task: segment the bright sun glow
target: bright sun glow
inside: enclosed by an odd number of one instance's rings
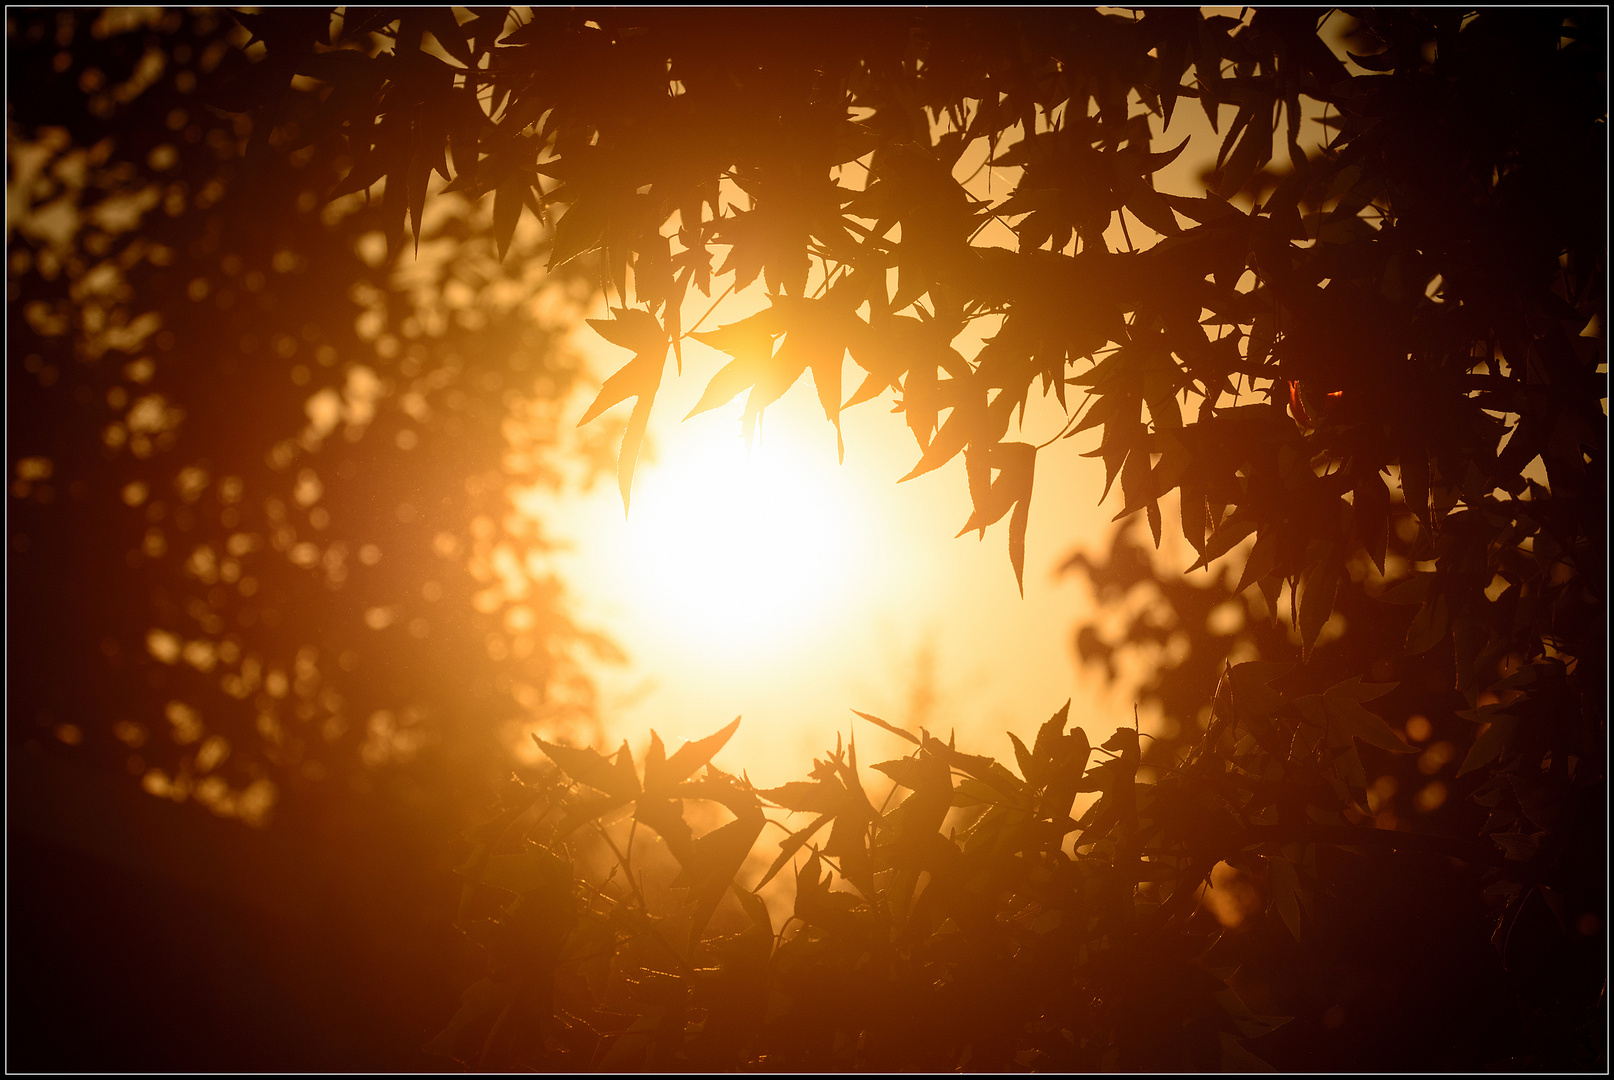
[[[660,454],[660,460],[636,477],[632,509],[627,522],[628,562],[636,604],[690,651],[731,655],[777,644],[821,621],[848,592],[858,515],[843,472],[837,476],[833,440],[822,421],[809,433],[770,415],[748,449],[732,422],[686,423]]]
[[[902,485],[919,452],[910,434],[874,403],[843,413],[847,462],[837,462],[835,430],[825,419],[809,379],[768,408],[749,452],[741,435],[742,400],[681,421],[709,376],[691,365],[720,366],[691,347],[685,359],[689,390],[650,425],[649,452],[639,463],[626,517],[613,477],[558,503],[537,488],[512,495],[523,512],[570,542],[556,563],[576,590],[578,618],[622,647],[631,664],[594,666],[611,743],[626,736],[641,755],[653,727],[668,746],[709,734],[739,714],[744,722],[716,763],[767,786],[791,781],[803,757],[832,747],[858,708],[896,723],[958,733],[961,744],[988,746],[1008,728],[1028,739],[1059,703],[1081,694],[1091,731],[1131,717],[1131,700],[1109,703],[1104,686],[1077,687],[1068,642],[1075,585],[1049,574],[1074,538],[1095,547],[1105,540],[1109,513],[1094,514],[1085,500],[1054,500],[1030,520],[1025,598],[1015,587],[1002,523],[986,537],[951,538],[970,510],[961,462]],[[1051,460],[1038,480],[1056,490],[1100,489],[1102,464],[1068,454]],[[1033,400],[1028,425],[1032,432],[1056,431],[1065,420],[1054,402]],[[873,754],[901,753],[899,739],[859,730]],[[551,739],[576,736],[536,721],[520,734],[524,751],[533,748],[527,730]]]

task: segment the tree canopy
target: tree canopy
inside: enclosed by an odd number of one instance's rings
[[[729,355],[695,410],[745,397],[745,428],[807,376],[837,430],[841,411],[889,395],[918,445],[913,477],[963,457],[975,531],[1003,522],[1019,578],[1038,455],[1069,450],[1011,434],[1033,394],[1053,396],[1122,491],[1122,517],[1142,511],[1157,546],[1171,505],[1200,568],[1242,553],[1243,565],[1197,585],[1159,571],[1125,533],[1109,557],[1072,560],[1101,590],[1159,589],[1161,622],[1133,626],[1130,643],[1182,629],[1195,647],[1154,681],[1182,733],[1147,748],[1127,729],[1097,747],[1063,709],[1006,765],[866,717],[915,749],[878,766],[907,796],[877,809],[865,794],[851,741],[814,765],[810,780],[761,792],[709,764],[726,734],[645,759],[541,743],[558,770],[512,783],[469,864],[461,924],[485,945],[490,966],[434,1049],[486,1067],[1105,1068],[1303,1067],[1466,1068],[1503,1060],[1542,1067],[1605,1061],[1601,1014],[1606,712],[1606,13],[1599,10],[1259,10],[1239,19],[1190,9],[1074,10],[271,9],[242,16],[254,62],[205,90],[212,105],[242,118],[244,177],[305,153],[329,165],[322,196],[368,193],[396,258],[427,244],[435,199],[490,202],[492,243],[508,263],[527,213],[545,224],[546,268],[591,276],[612,307],[594,329],[633,356],[605,381],[584,422],[633,399],[616,465],[624,506],[660,383],[691,335]],[[1153,179],[1191,147],[1163,138],[1176,112],[1197,107],[1216,136],[1202,189],[1165,192]],[[683,325],[690,288],[712,299],[761,281],[766,309],[708,332]],[[613,826],[658,834],[676,875],[664,890],[642,889]],[[1200,901],[1219,865],[1254,883],[1258,912],[1218,922]],[[743,873],[768,807],[802,813],[760,881]],[[1382,810],[1413,755],[1426,777],[1427,828]],[[755,894],[799,854],[791,935]],[[1366,1021],[1319,999],[1391,971]],[[733,820],[694,836],[684,801],[720,803]],[[1258,618],[1227,634],[1208,630],[1210,608],[1231,603]],[[1089,629],[1077,647],[1099,661],[1119,647]],[[966,175],[978,157],[995,181],[983,198]],[[1410,1011],[1438,999],[1423,1046]],[[1348,1021],[1373,1038],[1341,1046]]]
[[[894,389],[922,451],[916,474],[965,453],[978,528],[1011,514],[1011,556],[1019,567],[1035,452],[1004,437],[1028,394],[1084,386],[1092,399],[1076,430],[1099,427],[1106,470],[1159,535],[1161,498],[1179,492],[1186,538],[1213,559],[1254,530],[1266,541],[1255,566],[1270,592],[1289,581],[1308,640],[1327,619],[1342,560],[1358,549],[1380,561],[1390,495],[1380,476],[1396,465],[1405,506],[1427,525],[1462,501],[1468,463],[1507,429],[1485,410],[1521,417],[1506,455],[1477,460],[1472,499],[1524,492],[1523,466],[1540,454],[1561,488],[1584,483],[1583,450],[1601,427],[1592,345],[1580,342],[1597,301],[1602,213],[1596,45],[1556,13],[1511,19],[1377,15],[1367,21],[1387,44],[1356,79],[1318,38],[1315,13],[1262,8],[1249,23],[1192,12],[836,13],[550,11],[512,30],[497,11],[460,23],[444,12],[373,13],[334,25],[325,11],[248,17],[266,56],[222,99],[252,113],[266,143],[293,75],[328,80],[331,97],[304,139],[341,138],[353,164],[338,193],[382,182],[392,235],[415,231],[433,171],[474,196],[491,193],[501,250],[523,212],[555,217],[551,267],[597,250],[601,284],[624,305],[608,339],[635,352],[589,412],[636,399],[618,468],[626,497],[640,438],[690,286],[708,292],[716,247],[736,288],[762,277],[774,300],[766,312],[706,339],[735,358],[711,383],[698,409],[746,393],[750,418],[810,371],[831,422],[843,407]],[[1214,190],[1188,197],[1155,191],[1149,179],[1182,148],[1154,149],[1149,116],[1166,123],[1184,97],[1195,97],[1217,128],[1222,104],[1237,107],[1217,152]],[[990,203],[963,192],[951,170],[977,139],[1021,175]],[[1498,378],[1522,383],[1532,347],[1558,404],[1528,420]],[[1281,416],[1290,383],[1345,404],[1308,434]],[[1163,238],[1144,251],[1109,251],[1103,233],[1122,210]],[[1306,101],[1323,104],[1328,151],[1310,156],[1299,143]],[[950,344],[973,320],[1002,320],[978,357],[954,356]],[[1282,465],[1325,457],[1341,463],[1318,485]],[[1014,246],[974,241],[993,218],[1012,221]],[[843,404],[839,365],[848,354],[867,377]],[[371,58],[357,44],[379,29],[392,48]],[[1262,194],[1246,213],[1226,200],[1242,192]],[[1265,181],[1284,142],[1283,183]]]
[[[15,467],[12,568],[16,609],[32,612],[34,632],[12,640],[12,659],[35,670],[16,711],[66,721],[88,714],[122,722],[111,754],[142,753],[147,785],[180,800],[203,783],[223,814],[257,781],[253,818],[267,820],[275,792],[362,780],[375,762],[503,760],[499,726],[541,697],[560,724],[588,726],[593,708],[577,659],[602,643],[574,625],[547,559],[551,542],[537,523],[509,513],[512,489],[555,486],[576,464],[557,453],[561,403],[579,381],[579,360],[557,347],[577,285],[536,265],[503,273],[471,206],[444,196],[422,238],[422,259],[386,253],[380,208],[322,198],[342,174],[331,157],[280,141],[254,160],[251,123],[212,106],[201,87],[254,71],[227,13],[169,13],[150,25],[38,13],[13,30],[13,79],[59,92],[14,94],[12,178],[23,213],[10,234],[11,445]],[[282,102],[293,118],[319,114],[318,94],[301,91]],[[542,320],[530,300],[545,289],[562,315]],[[112,665],[90,689],[74,664]]]

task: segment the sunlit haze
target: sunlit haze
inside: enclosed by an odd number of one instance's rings
[[[765,411],[749,450],[740,432],[744,398],[682,421],[727,357],[688,338],[682,375],[667,371],[651,416],[647,452],[635,475],[629,515],[608,479],[586,495],[536,502],[533,511],[573,547],[562,561],[582,619],[620,643],[630,662],[596,670],[607,742],[626,737],[639,752],[653,727],[669,742],[704,736],[741,714],[740,731],[716,762],[767,784],[796,779],[803,755],[830,748],[860,709],[913,729],[923,726],[988,754],[1008,751],[1007,730],[1028,738],[1051,712],[1073,698],[1073,717],[1099,741],[1134,716],[1125,660],[1117,687],[1076,664],[1072,628],[1095,614],[1085,588],[1054,571],[1075,548],[1106,544],[1120,489],[1100,508],[1104,466],[1082,454],[1094,445],[1091,436],[1061,441],[1039,454],[1021,597],[1008,557],[1007,522],[955,538],[971,508],[961,460],[900,485],[920,451],[901,421],[888,415],[898,400],[891,392],[842,413],[846,463],[837,461],[836,430],[824,417],[809,374]],[[1056,435],[1068,419],[1052,397],[1033,397],[1007,437],[1040,444]],[[628,356],[583,326],[572,341],[602,379]],[[767,305],[760,284],[718,303],[705,328],[733,323]],[[983,197],[995,171],[982,169],[985,142],[954,169]],[[857,720],[857,737],[874,741],[873,762],[901,752],[895,738]],[[1187,191],[1199,162],[1180,160],[1161,173],[1162,187]],[[1178,109],[1169,136],[1209,132],[1202,113]],[[710,301],[692,293],[685,302],[684,325],[702,318]],[[993,222],[979,242],[1015,246],[1014,234]],[[990,328],[978,326],[954,345],[971,357]],[[1162,557],[1168,561],[1185,554],[1168,525]],[[1134,221],[1131,240],[1147,244],[1151,231]],[[842,385],[856,385],[857,369],[847,360]],[[997,182],[1012,182],[1018,169],[995,169]],[[1112,227],[1112,249],[1129,242]],[[607,317],[603,299],[588,314]]]
[[[630,663],[598,668],[606,735],[642,748],[652,727],[669,742],[704,736],[740,714],[740,730],[717,762],[766,784],[790,781],[803,753],[822,752],[853,722],[853,708],[999,751],[1007,729],[1025,735],[1073,695],[1088,727],[1108,730],[1130,716],[1130,704],[1076,667],[1068,635],[1086,608],[1082,589],[1052,572],[1075,543],[1102,543],[1115,510],[1096,507],[1103,469],[1068,442],[1045,458],[1028,532],[1025,597],[1019,596],[1007,552],[1006,524],[955,538],[970,509],[960,462],[899,485],[919,454],[911,435],[890,417],[891,395],[842,413],[846,463],[837,462],[836,431],[824,418],[809,377],[766,411],[749,450],[741,434],[742,401],[681,421],[724,358],[694,343],[685,348],[685,374],[664,383],[626,517],[614,484],[605,480],[587,494],[544,506],[552,532],[572,545],[562,561],[582,618],[621,644]],[[1052,401],[1032,403],[1023,437],[1040,441],[1059,431],[1061,416]],[[857,737],[877,762],[900,752],[895,738],[858,721]],[[577,345],[597,355],[609,349],[582,331]],[[601,355],[596,370],[609,371],[614,357]]]
[[[803,635],[847,605],[863,584],[855,574],[854,552],[870,512],[834,472],[833,445],[826,463],[824,431],[807,432],[790,422],[794,417],[770,417],[748,448],[736,425],[721,415],[708,422],[685,423],[637,483],[627,542],[624,582],[639,599],[636,606],[691,658],[738,661],[763,655]]]

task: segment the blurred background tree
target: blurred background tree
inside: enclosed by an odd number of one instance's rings
[[[8,455],[10,464],[8,697],[13,959],[12,1064],[34,1068],[398,1067],[432,1031],[424,992],[447,993],[444,887],[466,816],[509,769],[512,745],[534,719],[588,737],[597,717],[580,658],[613,656],[610,644],[573,623],[541,521],[516,505],[526,493],[588,482],[602,458],[597,437],[562,439],[562,412],[583,374],[562,340],[589,293],[574,277],[541,271],[542,231],[522,229],[501,266],[483,212],[453,195],[434,200],[417,248],[387,247],[381,209],[362,194],[326,201],[344,167],[317,93],[294,90],[284,124],[271,133],[211,105],[212,97],[248,69],[247,33],[224,11],[80,10],[8,12]],[[272,829],[262,838],[210,827],[208,816]],[[250,988],[279,962],[280,985]]]

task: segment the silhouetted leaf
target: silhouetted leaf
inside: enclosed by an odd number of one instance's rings
[[[1458,715],[1484,725],[1470,748],[1456,774],[1462,776],[1495,760],[1504,752],[1512,740],[1518,727],[1518,719],[1502,706],[1491,705],[1475,710],[1465,710]]]
[[[853,709],[854,714],[916,745],[920,743],[919,737],[897,728],[882,720],[869,714]]]
[[[743,889],[736,883],[732,883],[731,889],[755,927],[771,937],[773,930],[767,906],[755,892]]]
[[[589,320],[589,324],[607,340],[635,353],[634,358],[606,380],[596,398],[579,422],[580,427],[605,410],[631,396],[636,399],[624,436],[618,464],[619,485],[626,511],[628,507],[633,473],[641,447],[651,408],[663,374],[668,342],[659,322],[649,313],[636,310],[613,309],[616,318],[611,320]]]
[[[1304,656],[1309,658],[1313,646],[1322,628],[1332,612],[1336,593],[1344,569],[1334,549],[1331,545],[1314,564],[1310,566],[1301,579],[1299,589],[1299,608],[1298,627],[1301,636]]]
[[[760,790],[758,794],[770,801],[791,810],[834,814],[840,812],[846,799],[845,787],[837,780],[822,780],[813,782],[792,782],[777,788]]]
[[[552,760],[570,777],[600,791],[621,799],[630,799],[638,795],[640,790],[632,765],[626,739],[613,762],[591,748],[576,749],[549,743],[534,734],[533,739],[542,752]]]
[[[789,835],[781,844],[778,855],[755,887],[755,891],[760,891],[820,829],[831,821],[835,815],[827,813],[817,818],[805,828]]]
[[[518,174],[512,174],[501,182],[495,192],[494,217],[494,237],[497,254],[501,262],[508,252],[530,186],[526,179]]]
[[[647,792],[662,792],[685,780],[707,764],[713,756],[721,750],[738,728],[741,719],[737,717],[714,735],[686,743],[664,761],[647,759],[645,771],[645,788]]]
[[[1415,753],[1417,748],[1408,745],[1380,718],[1361,707],[1361,702],[1380,697],[1395,687],[1396,683],[1380,684],[1364,683],[1359,675],[1329,687],[1320,698],[1313,696],[1297,700],[1297,706],[1303,701],[1320,701],[1331,730],[1339,733],[1342,739],[1337,745],[1349,745],[1343,740],[1353,737],[1385,750],[1397,753]]]
[[[1449,628],[1449,617],[1446,599],[1443,594],[1438,594],[1423,603],[1409,628],[1404,650],[1409,655],[1416,655],[1426,651],[1445,639]]]
[[[732,885],[734,876],[739,872],[762,830],[765,820],[760,809],[754,809],[696,839],[682,863],[680,872],[670,885],[690,888],[691,917],[688,943],[693,946],[707,926],[722,896]]]

